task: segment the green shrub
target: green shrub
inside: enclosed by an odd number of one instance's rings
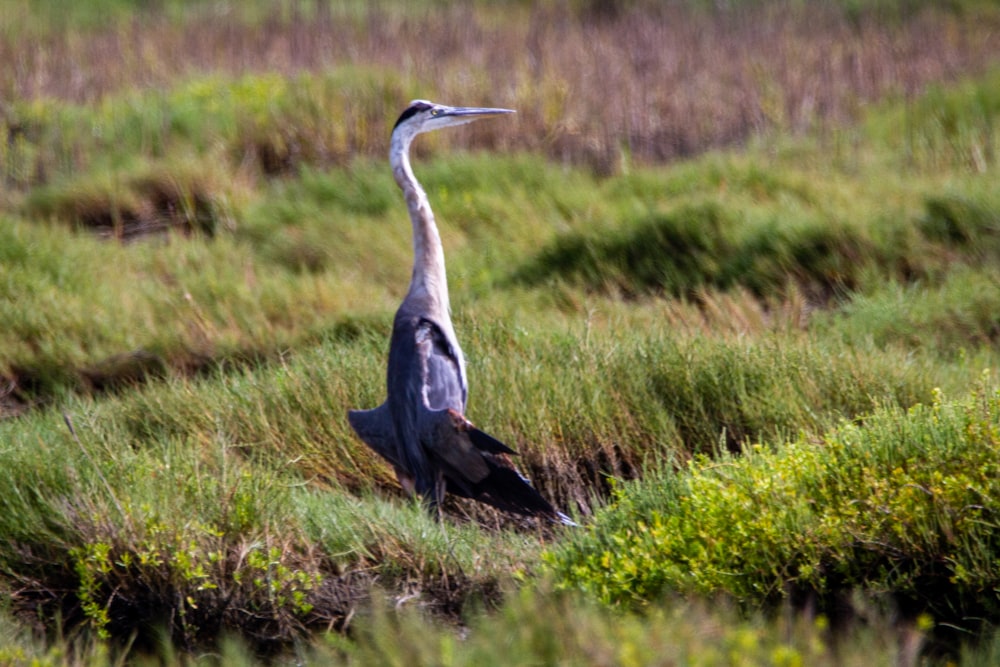
[[[996,166],[1000,147],[1000,134],[996,129],[1000,108],[1000,71],[994,70],[982,76],[947,85],[932,85],[923,94],[904,104],[894,100],[869,114],[863,125],[868,139],[889,147],[896,163],[907,167],[934,171],[959,170],[968,173],[987,173]]]
[[[908,609],[925,611],[946,622],[960,623],[968,616],[996,613],[1000,607],[995,520],[1000,504],[1000,393],[984,387],[957,401],[935,400],[932,404],[882,410],[862,422],[841,426],[820,440],[802,439],[771,448],[751,446],[739,457],[700,458],[678,473],[667,473],[619,488],[615,503],[596,517],[592,526],[546,554],[546,560],[564,588],[581,588],[610,603],[627,604],[652,601],[671,591],[727,594],[756,606],[807,593],[822,602],[841,600],[854,589],[889,598]]]
[[[0,552],[0,573],[21,583],[11,602],[16,611],[28,609],[47,624],[60,620],[70,627],[85,625],[101,638],[142,635],[144,641],[161,629],[189,648],[217,637],[224,628],[244,632],[262,645],[286,641],[315,619],[312,606],[337,588],[321,588],[321,565],[291,516],[289,490],[292,479],[273,469],[249,463],[220,437],[215,446],[199,447],[196,442],[167,439],[133,446],[85,417],[75,423],[75,435],[36,415],[29,415],[31,427],[5,439],[4,494],[0,502],[0,530],[7,538]]]

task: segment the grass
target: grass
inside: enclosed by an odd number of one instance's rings
[[[998,298],[996,278],[990,270],[975,271],[959,269],[946,277],[940,285],[929,287],[920,283],[908,286],[895,283],[869,295],[857,295],[844,309],[844,317],[828,318],[830,325],[848,340],[862,345],[867,341],[878,346],[894,345],[904,349],[929,348],[946,358],[961,358],[983,347],[992,348],[997,335],[996,309],[994,299]]]
[[[642,172],[597,182],[581,172],[562,179],[560,170],[523,156],[508,159],[460,158],[447,166],[428,163],[424,179],[442,219],[454,288],[489,303],[496,289],[543,286],[569,314],[594,291],[634,297],[666,293],[698,302],[706,294],[744,290],[758,299],[780,302],[793,290],[820,307],[847,296],[848,292],[875,293],[888,281],[938,285],[956,261],[975,268],[991,261],[991,212],[996,204],[987,176],[971,176],[961,187],[930,176],[865,186],[849,173],[828,172],[823,181],[810,181],[773,158],[767,178],[743,156],[712,156],[675,170]],[[300,342],[312,344],[332,325],[350,328],[373,320],[363,313],[376,303],[388,314],[408,276],[409,239],[398,223],[399,203],[390,198],[394,187],[384,169],[361,162],[350,172],[307,172],[295,182],[280,183],[225,213],[218,238],[207,244],[174,231],[161,242],[125,248],[50,233],[36,224],[15,220],[5,229],[5,272],[39,287],[5,304],[12,327],[6,332],[4,365],[26,400],[44,399],[61,388],[113,385],[116,366],[127,380],[145,367],[156,374],[202,367],[202,359],[273,359],[282,349]],[[94,187],[46,191],[46,200],[76,210],[94,205]],[[127,352],[153,361],[136,364],[115,356]],[[59,309],[47,307],[54,289],[63,293]],[[669,198],[654,188],[657,173],[665,180]],[[490,169],[493,184],[467,175]],[[55,346],[50,336],[79,343]],[[987,317],[980,335],[990,337]],[[72,272],[63,258],[76,257]]]
[[[154,9],[107,1],[105,23],[78,7],[58,20],[13,9],[0,22],[22,65],[3,71],[0,155],[0,529],[0,663],[65,665],[297,662],[303,664],[560,662],[642,664],[658,659],[715,664],[841,664],[948,660],[988,665],[996,654],[994,478],[998,402],[993,371],[997,365],[997,72],[989,70],[996,9],[974,3],[886,2],[871,10],[842,4],[696,6],[619,3],[608,13],[592,5],[398,7],[160,4]],[[439,220],[448,258],[455,320],[470,368],[470,418],[520,451],[519,465],[545,495],[585,526],[556,530],[452,499],[440,524],[402,496],[392,473],[349,432],[345,411],[381,402],[389,321],[409,277],[411,247],[402,204],[383,157],[388,125],[408,98],[517,106],[517,120],[419,140],[415,164]],[[615,74],[615,98],[591,84]]]
[[[21,600],[64,600],[65,617],[121,637],[165,623],[182,644],[194,645],[229,623],[243,628],[246,638],[342,624],[367,597],[372,580],[450,614],[477,604],[495,604],[499,590],[538,570],[538,535],[489,530],[505,518],[467,505],[448,506],[453,516],[476,520],[469,527],[435,525],[419,508],[372,498],[371,493],[396,495],[390,475],[346,430],[344,407],[372,405],[381,399],[379,369],[367,360],[381,356],[385,336],[365,333],[331,338],[313,350],[301,350],[283,362],[191,379],[182,376],[110,399],[72,398],[61,406],[73,420],[80,441],[73,438],[56,410],[37,411],[1,425],[9,463],[6,534],[12,539],[0,562],[17,577]],[[859,364],[855,350],[838,365],[830,351],[776,340],[772,345],[634,337],[629,345],[603,336],[599,321],[587,332],[521,333],[515,328],[470,324],[466,340],[473,377],[493,378],[495,385],[473,386],[473,417],[522,451],[523,466],[547,494],[579,512],[592,512],[609,474],[631,477],[657,464],[683,461],[693,449],[712,452],[720,438],[766,437],[801,429],[817,433],[839,415],[864,414],[876,409],[872,396],[905,407],[930,392],[920,368],[895,362],[884,351]],[[236,619],[249,608],[261,625],[248,627]],[[247,584],[274,569],[278,582]],[[637,362],[657,371],[636,375]],[[69,589],[69,599],[54,593]]]

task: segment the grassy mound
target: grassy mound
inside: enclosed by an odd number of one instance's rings
[[[211,237],[224,227],[233,227],[232,187],[222,185],[230,175],[207,169],[204,162],[188,161],[175,164],[152,165],[114,172],[103,173],[98,176],[34,189],[25,203],[25,216],[33,218],[54,219],[80,226],[100,236],[126,241],[152,234],[160,234],[172,230],[185,235],[200,234]]]
[[[761,297],[773,296],[792,282],[821,302],[859,287],[865,273],[887,263],[885,255],[898,249],[877,248],[861,231],[824,220],[811,220],[804,224],[764,225],[749,233],[738,229],[746,223],[715,204],[685,208],[626,224],[624,230],[603,234],[592,231],[565,235],[543,250],[516,274],[516,280],[532,286],[557,278],[592,289],[609,290],[630,296],[662,290],[673,296],[694,297],[707,287],[726,289],[741,285]]]

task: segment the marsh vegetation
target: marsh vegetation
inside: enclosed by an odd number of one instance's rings
[[[1000,335],[999,10],[991,3],[964,1],[653,3],[236,3],[164,2],[3,3],[0,9],[0,185],[0,480],[0,663],[57,665],[258,663],[265,658],[319,664],[844,664],[995,663],[1000,585],[1000,399],[996,374]],[[453,499],[441,524],[401,494],[390,470],[352,436],[345,410],[381,402],[390,320],[410,276],[410,230],[384,155],[391,122],[412,97],[517,108],[517,120],[420,138],[415,162],[443,230],[457,331],[470,363],[470,418],[519,450],[521,467],[541,491],[584,526],[555,530]]]

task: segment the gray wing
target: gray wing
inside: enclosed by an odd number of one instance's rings
[[[433,441],[435,429],[428,422],[428,413],[450,409],[464,413],[466,392],[463,360],[458,345],[446,334],[446,329],[427,317],[409,314],[401,307],[395,320],[390,346],[387,383],[388,387],[388,408],[396,437],[398,456],[401,466],[413,477],[417,492],[429,499],[435,491],[439,469],[427,447]]]
[[[348,420],[360,439],[378,454],[395,467],[399,467],[399,458],[397,444],[387,403],[384,403],[376,408],[368,410],[348,410]]]
[[[429,410],[453,409],[463,413],[466,405],[467,389],[464,374],[464,364],[457,342],[450,340],[444,329],[430,319],[421,318],[418,322],[415,332],[416,353],[420,363],[421,379],[424,403]]]

